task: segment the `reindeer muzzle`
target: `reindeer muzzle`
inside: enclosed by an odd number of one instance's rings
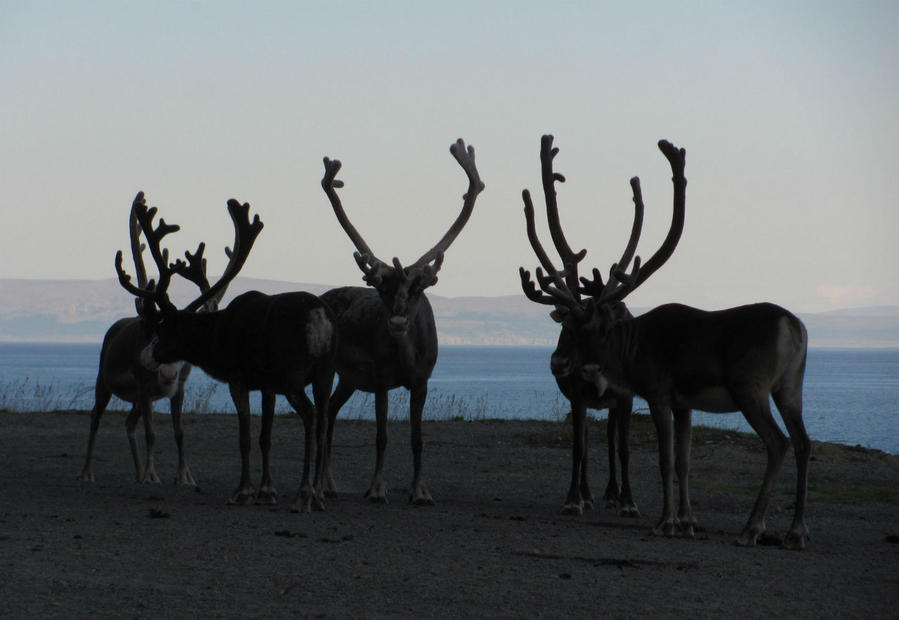
[[[558,378],[563,378],[568,377],[571,373],[571,364],[570,359],[566,356],[559,356],[553,355],[550,364],[552,374]]]
[[[177,363],[175,364],[163,364],[159,365],[158,372],[161,380],[166,384],[174,383],[178,378],[183,364]]]
[[[602,373],[601,368],[598,364],[585,364],[582,369],[582,377],[586,382],[590,383],[596,387],[598,397],[602,397],[608,389],[608,381]]]
[[[395,315],[388,320],[388,331],[393,335],[400,335],[405,334],[408,328],[408,318]]]

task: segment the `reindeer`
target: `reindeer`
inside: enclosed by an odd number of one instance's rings
[[[205,245],[201,243],[194,254],[185,253],[187,260],[168,264],[167,255],[160,247],[161,238],[178,229],[161,219],[157,228],[153,224],[156,208],[148,209],[141,195],[137,215],[160,274],[155,286],[134,286],[123,268],[121,250],[116,254],[116,269],[120,284],[143,302],[143,313],[154,337],[141,356],[150,371],[175,360],[185,360],[201,368],[216,380],[227,382],[238,414],[240,436],[241,476],[238,487],[229,500],[229,504],[247,504],[253,499],[260,504],[277,504],[277,493],[272,481],[269,455],[276,394],[284,394],[302,417],[305,429],[304,465],[298,496],[293,506],[294,511],[323,510],[323,480],[327,457],[326,448],[317,450],[314,488],[309,485],[313,432],[317,434],[317,445],[322,446],[328,422],[327,410],[337,348],[336,322],[330,310],[318,297],[303,291],[270,296],[254,291],[237,296],[223,311],[195,314],[195,310],[214,297],[239,273],[263,225],[257,214],[251,224],[249,217],[249,204],[230,199],[227,207],[235,229],[233,250],[226,248],[229,261],[220,279],[180,311],[168,298],[167,291],[172,275],[177,274],[197,283]],[[250,430],[249,393],[252,389],[262,391],[262,414],[260,438],[263,472],[258,492],[251,486],[249,471]],[[316,411],[306,406],[305,386],[311,383]]]
[[[608,409],[607,430],[609,473],[608,482],[602,498],[608,508],[617,508],[619,516],[638,517],[639,511],[632,496],[629,477],[629,446],[630,418],[633,407],[633,397],[629,395],[599,395],[594,384],[583,379],[580,372],[575,336],[570,330],[563,327],[555,349],[551,356],[550,367],[560,391],[570,402],[570,414],[573,432],[572,443],[572,468],[571,483],[562,512],[571,515],[581,515],[585,509],[593,509],[594,499],[589,486],[587,473],[588,455],[588,427],[586,423],[586,409]],[[618,319],[632,318],[623,303],[615,308]],[[616,456],[620,463],[621,473],[621,484],[619,488],[618,482]]]
[[[522,288],[532,301],[555,306],[555,315],[573,335],[582,378],[594,385],[598,395],[636,394],[648,401],[658,437],[660,467],[663,484],[663,508],[661,518],[651,533],[661,536],[693,536],[696,522],[690,503],[688,486],[692,408],[717,413],[740,411],[767,447],[767,464],[762,484],[749,519],[735,543],[742,546],[754,546],[765,530],[764,518],[775,476],[790,444],[773,419],[768,399],[771,395],[792,440],[797,469],[796,499],[793,521],[783,541],[784,548],[804,549],[809,532],[805,523],[810,445],[802,417],[802,389],[807,347],[807,330],[798,318],[779,306],[764,302],[710,313],[680,304],[664,304],[636,318],[619,319],[613,308],[669,260],[681,236],[685,212],[685,151],[664,140],[658,146],[668,160],[673,173],[674,198],[672,223],[664,242],[644,265],[635,257],[631,271],[626,272],[628,259],[612,265],[607,283],[596,268],[591,279],[575,280],[571,264],[558,271],[549,262],[537,241],[533,246],[547,275],[538,267],[536,274],[539,292],[528,271],[520,269]],[[639,178],[630,179],[637,212],[644,210]],[[552,148],[553,136],[543,136],[542,154],[551,162],[559,150]],[[544,191],[554,194],[553,182],[565,179],[550,169],[548,189],[544,173]],[[679,510],[675,512],[673,477],[676,470],[679,486]],[[533,227],[533,209],[524,196],[527,227]],[[549,222],[554,235],[562,234],[558,220]],[[581,299],[578,293],[589,293],[589,299]]]
[[[620,516],[638,517],[639,512],[632,496],[629,478],[629,426],[633,403],[633,395],[621,394],[612,396],[598,394],[594,385],[581,377],[576,344],[577,335],[563,325],[556,348],[551,356],[550,367],[562,394],[570,401],[573,432],[572,445],[572,471],[570,488],[563,509],[564,514],[581,515],[584,509],[593,507],[594,499],[587,480],[588,451],[586,409],[608,409],[607,430],[609,478],[603,498],[608,508],[617,506]],[[577,266],[586,254],[585,249],[578,253],[573,252],[562,231],[553,181],[564,177],[553,173],[551,140],[545,135],[541,145],[541,165],[547,215],[554,244],[563,264],[568,282],[578,283]],[[527,236],[544,269],[551,272],[555,269],[537,237],[532,200],[528,191],[524,189],[523,196],[527,217]],[[631,238],[619,264],[625,268],[632,258],[639,238],[643,215],[642,209],[637,208]],[[612,310],[616,319],[633,318],[624,303],[614,304]],[[616,453],[621,464],[621,488],[617,482]],[[525,287],[525,293],[535,301],[540,301],[540,296],[533,297],[531,290]],[[555,312],[550,315],[561,323],[561,316]],[[580,291],[575,283],[574,293],[579,299]]]
[[[192,367],[183,361],[160,365],[156,371],[146,370],[140,360],[140,354],[149,342],[143,320],[138,316],[118,320],[108,330],[103,341],[95,390],[95,404],[91,414],[91,423],[86,457],[80,480],[94,481],[92,465],[96,437],[102,415],[113,394],[133,405],[126,419],[126,429],[138,482],[160,483],[154,466],[153,453],[155,435],[152,425],[152,402],[164,398],[169,398],[171,415],[179,462],[175,484],[197,486],[185,459],[183,445],[182,409],[185,383]],[[147,287],[147,279],[142,253],[145,248],[139,238],[141,231],[137,218],[135,205],[143,197],[139,193],[132,206],[129,222],[132,255],[139,287]],[[144,421],[146,452],[146,467],[142,466],[135,436],[136,423],[140,417]],[[207,301],[206,311],[216,310],[219,298]],[[198,282],[202,290],[209,287],[204,272]],[[136,300],[139,315],[142,301]]]
[[[339,222],[355,247],[354,259],[364,275],[364,280],[370,287],[344,287],[332,289],[321,296],[338,317],[340,344],[337,359],[338,384],[331,398],[327,443],[331,444],[334,421],[341,408],[356,390],[375,393],[376,430],[376,470],[365,496],[373,502],[387,502],[388,491],[383,475],[384,455],[387,439],[388,390],[402,386],[410,391],[411,440],[414,470],[409,499],[414,505],[433,505],[433,500],[421,476],[421,455],[422,451],[421,418],[427,395],[428,382],[438,354],[436,327],[432,310],[424,291],[435,283],[446,252],[470,217],[478,194],[484,189],[476,168],[474,149],[460,139],[450,146],[450,152],[466,173],[469,183],[460,214],[438,243],[407,268],[393,257],[392,268],[377,258],[347,217],[336,191],[344,183],[335,178],[341,167],[340,161],[324,158],[325,173],[321,183]],[[328,473],[328,491],[335,493],[334,481]]]

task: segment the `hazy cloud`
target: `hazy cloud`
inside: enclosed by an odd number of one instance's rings
[[[831,305],[837,307],[844,307],[853,305],[870,303],[875,297],[876,292],[874,288],[869,286],[826,284],[817,285],[816,290],[818,297],[826,300]]]

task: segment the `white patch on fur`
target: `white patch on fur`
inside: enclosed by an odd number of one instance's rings
[[[310,312],[306,324],[306,336],[308,351],[311,357],[318,357],[328,352],[333,336],[334,327],[323,308],[316,308]]]
[[[153,354],[154,343],[152,342],[142,349],[140,355],[140,361],[144,368],[150,371],[157,371],[161,365],[154,359]]]
[[[185,363],[183,360],[168,364],[160,364],[157,373],[157,382],[161,393],[161,397],[170,398],[175,394],[178,388],[180,373]]]

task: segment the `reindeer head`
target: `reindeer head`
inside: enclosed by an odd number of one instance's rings
[[[578,265],[586,255],[586,250],[574,253],[566,240],[560,223],[554,182],[565,182],[565,176],[553,171],[553,161],[559,150],[552,146],[553,136],[544,134],[541,141],[541,165],[548,224],[554,244],[562,262],[562,270],[557,269],[545,251],[536,233],[534,208],[528,189],[522,192],[529,241],[541,265],[534,271],[540,291],[526,269],[519,269],[524,294],[534,302],[555,306],[551,317],[562,324],[562,334],[551,362],[552,371],[557,378],[565,378],[578,371],[588,381],[596,384],[600,397],[606,389],[600,363],[608,335],[614,325],[630,316],[623,300],[663,264],[672,254],[682,233],[684,221],[686,180],[684,176],[685,151],[664,140],[657,143],[673,170],[674,200],[672,224],[662,245],[644,265],[635,253],[642,227],[644,207],[639,177],[632,177],[631,182],[635,212],[631,235],[620,260],[612,264],[606,283],[598,269],[594,268],[592,280],[578,276]],[[626,272],[633,259],[632,271]]]
[[[589,317],[594,317],[594,312],[589,309],[584,315],[588,318],[586,322],[578,322],[574,316],[569,316],[567,320],[562,320],[562,328],[556,348],[551,356],[550,365],[551,371],[557,379],[564,379],[581,376],[584,358],[579,351],[580,346],[586,342],[582,334],[591,332]],[[596,325],[595,331],[604,338],[609,327],[622,320],[633,318],[623,301],[618,301],[607,307],[608,315]],[[602,310],[597,309],[596,314],[601,314]],[[591,302],[587,299],[588,308]]]
[[[147,369],[155,370],[162,364],[184,359],[180,351],[182,336],[179,324],[184,313],[191,314],[202,308],[210,312],[216,309],[228,285],[241,269],[263,225],[257,214],[251,224],[249,218],[249,203],[241,204],[234,199],[228,200],[228,210],[235,228],[234,249],[224,248],[229,261],[220,279],[211,287],[206,277],[205,243],[200,243],[195,253],[185,252],[186,262],[180,259],[170,264],[168,260],[168,250],[161,247],[162,237],[179,230],[180,226],[167,224],[161,217],[157,227],[153,222],[157,211],[156,207],[147,208],[143,192],[138,192],[132,206],[132,218],[138,222],[137,228],[132,222],[132,252],[135,257],[138,285],[134,285],[123,267],[123,254],[119,250],[116,255],[115,266],[120,285],[136,297],[136,304],[151,342],[142,355],[142,362]],[[201,295],[179,310],[168,298],[168,288],[175,273],[199,286]],[[135,244],[141,230],[145,236],[159,272],[158,281],[148,280],[140,257],[143,247]]]
[[[435,284],[438,279],[437,274],[441,267],[445,252],[465,225],[471,215],[477,196],[485,187],[479,177],[475,162],[474,147],[466,146],[460,138],[449,147],[451,153],[466,173],[469,181],[468,191],[464,194],[462,210],[453,224],[436,245],[429,250],[410,266],[404,267],[398,258],[394,257],[390,266],[377,258],[346,215],[336,189],[343,187],[343,181],[335,178],[341,167],[341,161],[324,158],[325,173],[321,183],[338,220],[356,248],[354,258],[362,272],[364,281],[376,289],[389,314],[387,328],[391,334],[400,335],[407,333],[410,317],[415,315],[425,289]]]

